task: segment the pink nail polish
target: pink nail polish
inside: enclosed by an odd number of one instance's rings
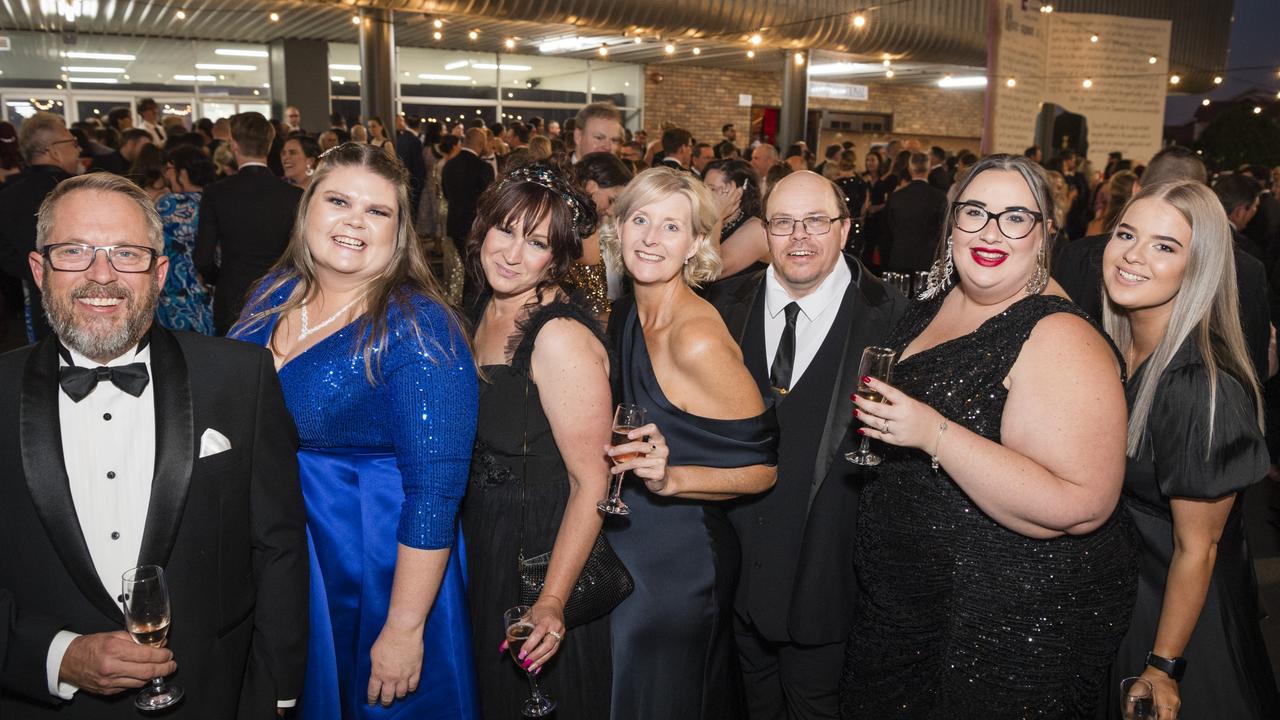
[[[517,656],[519,660],[523,661],[526,659],[527,653],[523,651]]]

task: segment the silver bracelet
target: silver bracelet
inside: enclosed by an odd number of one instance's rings
[[[934,451],[931,455],[931,468],[936,473],[939,468],[939,464],[938,453],[942,436],[948,427],[948,421],[944,418],[939,424],[936,438]]]

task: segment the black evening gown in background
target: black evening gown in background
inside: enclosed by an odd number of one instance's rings
[[[554,301],[535,311],[521,326],[510,365],[485,365],[480,390],[477,438],[468,490],[462,506],[462,525],[467,547],[468,592],[482,713],[487,720],[518,720],[521,706],[531,691],[524,673],[507,653],[498,650],[505,637],[503,611],[519,604],[518,559],[520,548],[520,521],[524,521],[524,556],[531,557],[552,550],[569,495],[568,474],[539,399],[538,387],[527,378],[537,332],[551,319],[568,318],[585,324],[607,345],[590,313],[568,301]],[[558,704],[554,717],[564,720],[592,720],[608,718],[611,674],[608,617],[569,629],[558,652],[539,675],[539,685]],[[520,486],[527,479],[522,507]],[[424,669],[423,682],[429,682],[429,669]],[[527,439],[527,470],[524,458]]]
[[[1119,718],[1119,680],[1143,673],[1146,653],[1152,649],[1165,593],[1167,573],[1173,552],[1173,529],[1169,497],[1212,499],[1239,492],[1265,477],[1270,461],[1249,394],[1232,375],[1218,372],[1212,438],[1210,444],[1207,372],[1195,343],[1189,338],[1176,354],[1160,380],[1149,416],[1147,440],[1137,458],[1128,460],[1122,503],[1132,517],[1140,538],[1140,567],[1137,598],[1132,623],[1122,642],[1112,674],[1106,717]],[[1180,685],[1181,717],[1256,720],[1280,718],[1280,700],[1260,628],[1261,617],[1251,556],[1246,541],[1241,494],[1237,496],[1217,546],[1216,559],[1205,603],[1184,654],[1189,664]],[[1128,385],[1129,402],[1133,401],[1145,364]]]
[[[855,561],[862,592],[851,631],[841,691],[841,716],[847,720],[919,719],[1092,718],[1115,651],[1129,621],[1137,573],[1135,542],[1126,514],[1119,510],[1093,533],[1038,541],[1009,530],[985,514],[942,469],[935,473],[925,452],[874,443],[885,459],[864,487],[857,523]],[[1036,295],[1021,299],[968,334],[915,354],[895,366],[893,385],[934,408],[952,422],[998,443],[1002,416],[1008,392],[1002,384],[1038,320],[1060,311],[1085,317],[1073,303],[1060,297]],[[890,345],[900,352],[933,320],[943,300],[915,303],[891,336]]]
[[[736,662],[731,615],[739,561],[739,546],[734,532],[719,504],[655,496],[641,482],[628,478],[622,495],[632,512],[626,517],[605,519],[610,541],[635,579],[635,590],[612,614],[614,684],[612,720],[726,720],[744,718],[740,675]],[[754,419],[721,420],[698,417],[678,409],[664,396],[654,373],[634,305],[627,311],[619,355],[624,401],[645,407],[648,420],[659,427],[669,446],[669,464],[727,468],[776,463],[777,425],[772,405]]]

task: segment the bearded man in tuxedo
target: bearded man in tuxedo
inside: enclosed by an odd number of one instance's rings
[[[0,717],[137,718],[132,690],[163,676],[186,690],[172,717],[273,718],[300,695],[305,666],[308,558],[296,460],[296,434],[267,351],[243,343],[166,330],[152,323],[158,296],[167,274],[160,220],[146,194],[122,177],[98,172],[64,181],[47,196],[37,216],[36,249],[28,259],[54,334],[37,344],[0,356],[0,405],[12,409],[0,421],[0,547],[0,587],[10,590],[16,612],[0,674]],[[173,616],[164,648],[136,645],[123,630],[121,575],[141,564],[164,567]]]

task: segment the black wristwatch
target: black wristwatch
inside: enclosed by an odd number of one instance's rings
[[[1154,668],[1163,672],[1175,681],[1180,682],[1185,672],[1187,665],[1186,659],[1181,657],[1171,659],[1160,656],[1150,651],[1146,658],[1146,665]]]

